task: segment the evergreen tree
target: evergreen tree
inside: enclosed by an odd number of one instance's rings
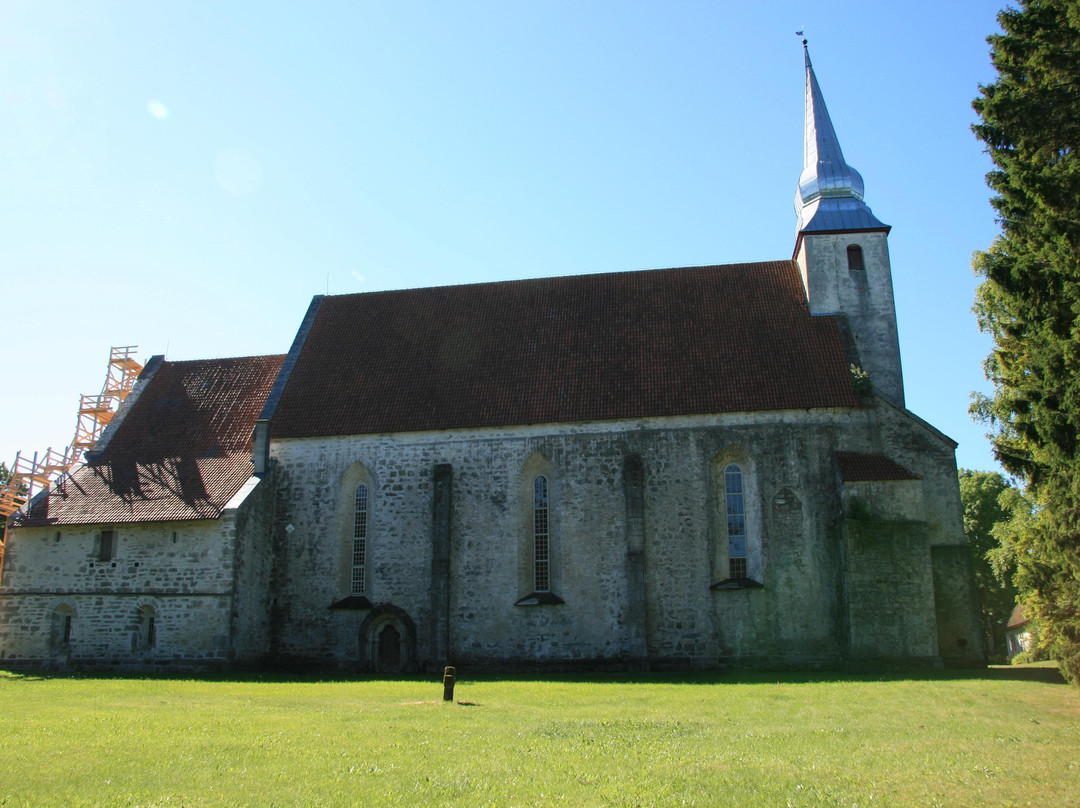
[[[996,168],[987,175],[1002,232],[986,252],[976,254],[973,267],[983,279],[977,291],[975,308],[981,329],[992,336],[996,347],[984,365],[995,395],[978,399],[972,411],[991,425],[996,456],[1006,469],[1024,479],[1035,511],[1005,534],[1006,554],[1016,560],[1016,583],[1028,615],[1038,621],[1041,642],[1072,680],[1080,674],[1080,150],[1080,4],[1073,0],[1021,0],[1019,8],[1002,11],[998,16],[1003,32],[988,38],[998,77],[973,103],[981,121],[972,128],[986,146]]]
[[[1018,494],[1008,480],[998,472],[976,471],[961,469],[959,473],[960,493],[964,511],[963,524],[971,554],[975,579],[985,631],[988,651],[991,657],[1001,657],[1005,652],[1005,625],[1016,603],[1017,592],[1012,580],[1015,565],[1010,563],[1010,558],[1000,556],[999,538],[1000,526],[1013,522],[1013,513],[1020,503],[1014,495]]]

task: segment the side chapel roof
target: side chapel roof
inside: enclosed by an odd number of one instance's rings
[[[919,476],[879,453],[860,453],[844,451],[836,451],[835,455],[842,480],[846,482],[865,482],[921,479]]]
[[[117,417],[119,424],[98,445],[88,459],[57,487],[34,499],[29,514],[16,522],[21,526],[132,522],[216,518],[252,474],[251,443],[253,425],[285,357],[279,355],[175,362],[150,360],[130,398],[135,402]]]
[[[830,316],[811,317],[795,262],[782,261],[588,275],[333,296],[315,299],[273,394],[262,416],[270,419],[272,437],[287,438],[434,430],[747,411],[858,406],[836,320]]]

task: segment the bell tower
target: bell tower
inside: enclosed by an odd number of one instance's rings
[[[800,270],[812,315],[839,315],[853,353],[852,362],[867,372],[876,391],[903,408],[904,394],[887,237],[891,228],[877,219],[864,201],[863,177],[845,161],[804,42],[805,72],[805,115],[804,166],[794,198],[798,231],[794,257]]]

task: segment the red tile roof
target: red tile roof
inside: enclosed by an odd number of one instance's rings
[[[872,453],[839,452],[835,452],[842,479],[846,482],[881,481],[900,480],[916,480],[921,478],[893,461],[880,454]]]
[[[17,523],[23,526],[177,520],[215,518],[252,474],[251,439],[254,423],[282,363],[283,355],[160,363],[119,425],[100,455],[83,466],[47,497],[36,498],[29,516]]]
[[[858,406],[835,318],[810,316],[796,263],[789,261],[589,275],[336,296],[322,299],[272,417],[272,436],[282,438],[395,432],[746,411]]]

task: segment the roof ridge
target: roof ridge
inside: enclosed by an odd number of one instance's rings
[[[221,362],[262,359],[260,360],[272,360],[285,357],[285,353],[277,353],[273,354],[254,354],[238,356],[214,357],[208,357],[193,359],[171,360],[163,357],[163,364],[172,365]]]
[[[340,300],[345,298],[392,293],[429,293],[448,289],[479,288],[518,284],[559,282],[577,279],[640,275],[655,273],[669,273],[700,270],[733,269],[755,267],[768,267],[776,265],[787,265],[795,263],[794,258],[739,262],[723,264],[702,264],[681,266],[581,273],[486,281],[444,284],[439,286],[423,286],[376,290],[319,296],[331,300]]]

